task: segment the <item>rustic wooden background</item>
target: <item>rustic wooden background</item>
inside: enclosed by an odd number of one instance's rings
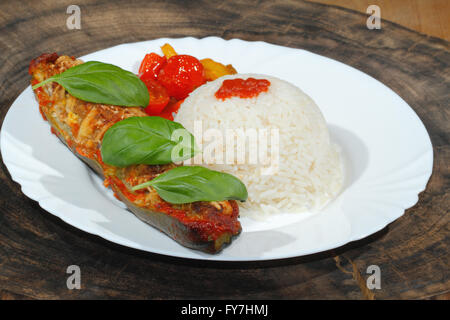
[[[376,5],[380,7],[381,15],[382,19],[397,23],[403,26],[417,31],[426,35],[437,37],[450,41],[450,0],[308,0],[308,1],[343,7],[365,13],[370,5]]]
[[[440,39],[427,37],[383,20],[381,30],[368,30],[365,26],[366,15],[341,8],[303,1],[166,1],[75,1],[81,8],[82,30],[67,30],[66,25],[66,9],[73,1],[29,1],[1,1],[0,9],[0,118],[3,119],[11,103],[29,83],[27,69],[29,61],[43,52],[54,51],[77,56],[122,43],[165,37],[204,36],[214,35],[228,39],[262,40],[291,47],[301,48],[336,59],[359,69],[380,80],[399,94],[416,111],[429,131],[434,147],[434,172],[426,190],[421,194],[419,204],[406,211],[404,216],[373,236],[331,251],[305,257],[258,263],[219,263],[185,260],[137,251],[116,245],[71,227],[40,208],[36,202],[25,197],[16,183],[12,182],[2,161],[0,169],[0,298],[50,299],[107,298],[196,298],[385,299],[446,299],[450,298],[449,256],[449,122],[450,62],[449,43]],[[80,265],[82,273],[82,290],[66,289],[66,267],[73,264]],[[365,287],[367,267],[373,264],[381,267],[382,289],[370,291]]]

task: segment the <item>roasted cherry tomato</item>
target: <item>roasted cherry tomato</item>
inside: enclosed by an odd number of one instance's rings
[[[180,107],[184,100],[176,101],[175,99],[174,101],[170,101],[169,103],[160,114],[159,116],[167,119],[172,121],[174,120],[174,116],[178,111]]]
[[[150,115],[159,115],[169,102],[170,98],[165,88],[155,80],[151,79],[146,79],[142,81],[146,84],[149,92],[149,105],[145,108],[145,112]]]
[[[205,83],[204,73],[204,69],[199,60],[192,56],[188,55],[176,55],[168,59],[166,64],[161,69],[158,76],[158,81],[166,88],[169,95],[179,100],[185,99],[194,89]]]
[[[151,79],[155,80],[157,77],[162,67],[163,67],[167,60],[165,57],[162,57],[155,53],[149,53],[151,54],[146,54],[140,66],[139,71],[139,76],[143,81],[146,79]]]

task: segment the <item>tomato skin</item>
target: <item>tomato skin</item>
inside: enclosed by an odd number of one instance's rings
[[[173,121],[174,119],[174,113],[175,115],[178,111],[181,105],[184,101],[185,100],[175,101],[177,100],[173,101],[170,101],[169,103],[160,114],[159,116],[166,119]]]
[[[145,108],[145,112],[150,115],[154,116],[155,115],[159,115],[169,102],[170,98],[165,88],[155,80],[150,78],[148,79],[144,79],[143,81],[147,87],[149,92],[149,105]]]
[[[179,100],[183,100],[196,88],[205,83],[204,72],[203,66],[198,59],[189,55],[176,55],[168,59],[166,64],[161,69],[158,75],[158,81],[166,88],[169,95]]]
[[[166,63],[167,59],[164,57],[162,57],[155,53],[149,53],[151,54],[146,54],[140,66],[139,71],[139,76],[143,81],[147,79],[151,79],[155,80],[157,77],[161,69]]]

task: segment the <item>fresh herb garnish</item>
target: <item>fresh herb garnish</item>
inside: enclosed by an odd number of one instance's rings
[[[246,200],[248,196],[247,190],[244,184],[237,178],[229,174],[211,170],[204,167],[196,166],[180,166],[165,172],[161,174],[154,179],[136,186],[132,188],[133,191],[148,187],[153,187],[162,199],[170,203],[177,204],[188,203],[200,201]]]
[[[149,95],[148,90],[143,82],[133,73],[122,69],[116,66],[96,61],[90,61],[70,68],[63,72],[53,76],[33,86],[33,90],[49,82],[57,82],[67,90],[72,95],[81,100],[89,102],[131,107],[136,106],[146,107],[149,102]]]
[[[107,164],[119,167],[125,167],[130,165],[141,164],[155,165],[181,161],[193,157],[197,151],[193,135],[188,132],[181,124],[159,117],[152,117],[131,117],[118,122],[106,131],[102,142],[101,153],[103,161]]]

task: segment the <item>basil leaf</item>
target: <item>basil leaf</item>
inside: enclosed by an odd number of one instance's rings
[[[149,94],[146,85],[133,73],[122,69],[116,66],[96,61],[90,61],[70,68],[63,72],[53,76],[33,86],[33,90],[49,82],[57,82],[67,90],[72,95],[81,100],[97,103],[121,106],[137,106],[146,107],[149,102]]]
[[[162,199],[170,203],[177,204],[188,203],[200,201],[246,200],[248,196],[247,190],[244,184],[237,178],[229,174],[211,170],[204,167],[196,166],[180,166],[165,172],[161,174],[152,180],[136,186],[132,188],[133,191],[150,186],[154,188]]]
[[[121,167],[138,164],[158,165],[185,160],[194,156],[197,151],[193,135],[188,132],[181,124],[159,117],[131,117],[118,122],[107,130],[103,138],[101,150],[102,160],[106,163],[114,166]]]

